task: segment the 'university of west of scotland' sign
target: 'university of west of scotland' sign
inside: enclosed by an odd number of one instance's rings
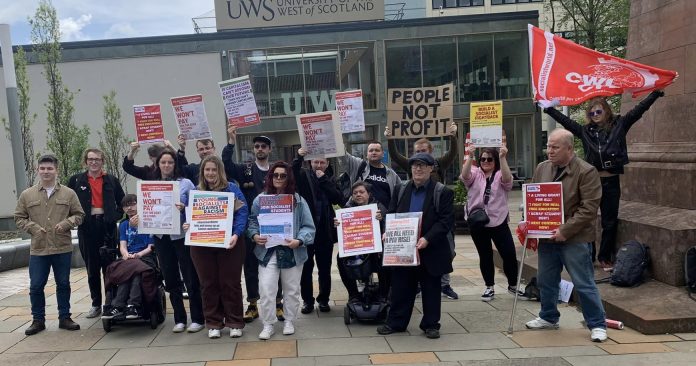
[[[312,24],[373,20],[384,20],[384,0],[215,0],[216,25],[218,30]]]

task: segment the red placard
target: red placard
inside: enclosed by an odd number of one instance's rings
[[[550,238],[558,227],[564,223],[563,198],[562,185],[560,182],[523,184],[524,215],[527,226],[528,238]]]
[[[149,143],[163,141],[164,139],[164,131],[162,121],[161,108],[160,104],[152,104],[148,105],[134,105],[133,108],[137,141],[140,143]]]

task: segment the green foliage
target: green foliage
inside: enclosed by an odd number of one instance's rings
[[[109,94],[103,96],[104,106],[103,110],[104,120],[103,132],[98,132],[100,139],[99,145],[104,154],[104,161],[106,170],[118,179],[121,185],[125,190],[128,175],[123,171],[121,161],[123,156],[128,154],[130,138],[124,134],[121,111],[115,101],[116,92],[112,89]]]
[[[463,205],[466,204],[467,200],[467,191],[466,187],[462,181],[458,179],[457,178],[456,183],[454,189],[454,203]]]

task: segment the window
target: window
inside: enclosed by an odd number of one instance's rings
[[[345,45],[341,44],[339,47],[339,66],[340,86],[341,90],[361,89],[363,93],[363,109],[376,109],[377,103],[375,84],[375,66],[373,44],[365,44]]]
[[[270,116],[268,85],[268,78],[266,58],[266,53],[262,50],[251,51],[230,52],[230,67],[231,73],[230,77],[233,78],[249,75],[257,106],[260,116]]]
[[[524,3],[532,3],[537,2],[541,3],[545,0],[492,0],[491,3],[493,5],[513,4]]]
[[[432,0],[432,9],[449,8],[465,7],[478,6],[484,6],[484,0]]]
[[[407,40],[403,41],[386,42],[386,59],[387,88],[403,88],[422,87],[421,68],[421,63],[420,40]]]
[[[495,68],[496,88],[496,99],[507,99],[528,97],[530,93],[529,81],[530,77],[529,72],[529,58],[527,46],[527,32],[516,32],[514,33],[502,33],[494,35]]]
[[[464,102],[488,100],[494,99],[493,90],[493,36],[489,34],[487,35],[479,35],[463,36],[458,38],[459,62],[459,82],[458,86],[459,96],[459,101]]]
[[[456,40],[453,36],[446,38],[436,38],[423,40],[421,44],[422,56],[423,86],[437,86],[449,83],[456,83],[457,77],[457,71]]]

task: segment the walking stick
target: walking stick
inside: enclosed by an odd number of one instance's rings
[[[518,296],[522,275],[524,265],[524,261],[526,256],[528,238],[525,237],[523,244],[523,249],[521,261],[518,272],[517,283],[516,288],[510,320],[508,331],[508,334],[511,335],[513,334],[513,326],[515,317],[517,301],[518,301]]]

